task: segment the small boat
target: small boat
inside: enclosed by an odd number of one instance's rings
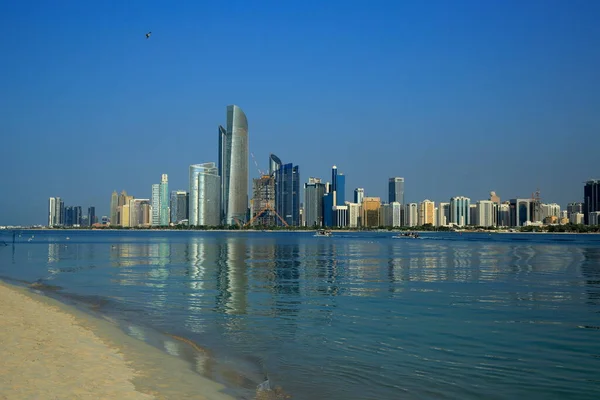
[[[332,231],[330,230],[317,230],[314,236],[317,237],[331,237],[332,235]]]
[[[419,238],[419,233],[417,232],[405,232],[392,237],[395,238],[410,238],[415,239]]]

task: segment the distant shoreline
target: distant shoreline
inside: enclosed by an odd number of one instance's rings
[[[36,227],[28,227],[12,228],[13,227],[0,229],[0,233],[4,231],[8,232],[13,231],[36,231],[63,232],[76,231],[74,232],[89,231],[128,232],[228,232],[251,233],[313,233],[324,228],[314,229],[230,229],[187,229],[165,228],[92,228],[87,227],[79,228],[58,228]],[[525,232],[517,230],[512,231],[501,229],[503,230],[435,230],[403,229],[383,230],[375,229],[371,230],[357,229],[326,229],[335,233],[362,233],[387,233],[394,234],[406,232],[429,233],[453,233],[460,234],[464,233],[485,234],[600,234],[600,232],[561,232],[533,231]]]

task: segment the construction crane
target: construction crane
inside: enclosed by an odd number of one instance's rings
[[[289,225],[277,212],[274,206],[272,205],[268,195],[264,197],[266,197],[266,203],[262,209],[243,226],[246,227],[250,225],[255,222],[258,218],[268,211],[272,212],[282,223],[284,226],[288,227]],[[259,174],[261,180],[272,179],[270,175],[265,173],[260,169],[255,157],[251,151],[251,155]],[[256,194],[253,189],[253,195],[257,195]]]

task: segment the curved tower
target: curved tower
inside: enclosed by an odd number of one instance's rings
[[[248,125],[246,115],[237,105],[228,105],[227,110],[227,120],[226,129],[221,126],[219,128],[219,165],[218,169],[221,180],[221,220],[228,225],[246,222],[248,203]]]

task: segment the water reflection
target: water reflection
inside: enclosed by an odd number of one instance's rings
[[[581,264],[581,273],[585,280],[585,286],[588,298],[588,304],[593,306],[600,305],[600,247],[587,247],[582,249],[582,254],[584,258]]]

